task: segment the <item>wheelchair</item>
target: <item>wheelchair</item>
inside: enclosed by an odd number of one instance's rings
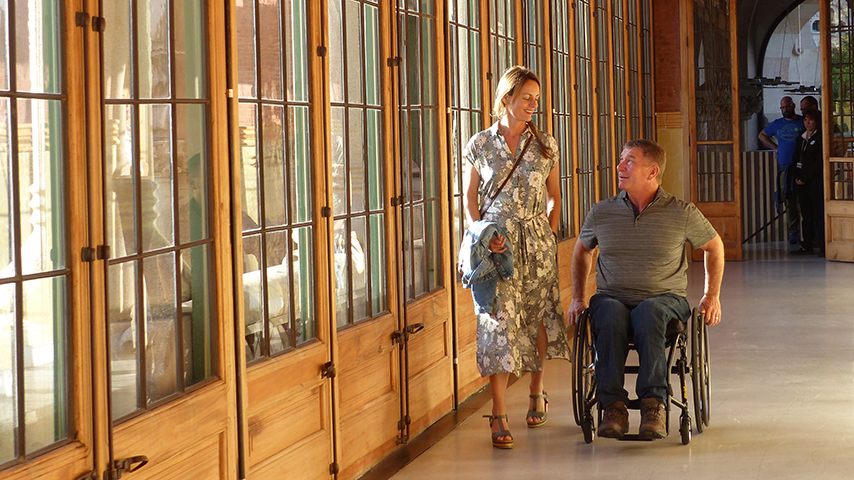
[[[666,428],[669,436],[671,403],[681,409],[679,428],[682,444],[689,445],[692,434],[687,382],[692,382],[694,412],[697,432],[702,433],[709,424],[711,386],[708,329],[698,308],[694,308],[687,325],[676,319],[667,325],[666,344],[668,373],[667,377]],[[598,424],[602,419],[602,410],[597,407],[595,376],[596,358],[595,347],[589,311],[585,310],[578,319],[573,344],[572,392],[575,421],[582,429],[585,442],[589,444],[594,441],[595,431],[593,408],[598,410]],[[680,389],[678,397],[674,395],[671,379],[672,375],[678,375]],[[625,374],[637,374],[640,366],[626,364]],[[640,410],[640,399],[630,399],[627,408]],[[644,440],[637,435],[627,433],[620,440]],[[636,347],[630,342],[630,351]]]

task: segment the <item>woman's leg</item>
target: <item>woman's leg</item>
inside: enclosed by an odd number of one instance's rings
[[[541,368],[540,372],[531,372],[530,395],[541,395],[544,391],[544,384],[543,380],[544,370],[544,363],[546,359],[546,355],[548,344],[547,334],[545,330],[544,324],[540,322],[538,339],[537,340],[537,347]],[[545,399],[541,398],[531,399],[529,410],[541,412],[545,412]],[[527,417],[527,423],[536,423],[540,421],[541,417]]]
[[[501,373],[499,374],[494,374],[489,377],[493,401],[492,415],[503,415],[507,414],[506,400],[506,392],[510,373]],[[492,433],[502,430],[502,422],[495,420],[492,424]],[[498,441],[508,441],[512,438],[508,436],[502,436],[497,438]],[[506,426],[509,430],[509,420]]]

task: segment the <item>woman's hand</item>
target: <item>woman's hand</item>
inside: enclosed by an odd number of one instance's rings
[[[489,249],[492,253],[502,253],[507,250],[505,246],[506,239],[498,233],[497,238],[493,238],[490,240]]]
[[[795,181],[797,185],[804,185],[805,183],[800,179],[796,179]]]

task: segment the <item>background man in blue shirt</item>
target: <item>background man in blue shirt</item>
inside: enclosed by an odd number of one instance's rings
[[[788,184],[787,169],[793,158],[797,138],[805,131],[802,117],[795,113],[795,105],[793,99],[787,95],[781,99],[780,106],[783,117],[775,120],[759,133],[759,140],[766,146],[774,150],[778,161],[777,190],[780,196],[779,200],[785,205],[787,216],[787,231],[790,244],[797,244],[800,240],[800,213],[796,197],[794,193]],[[776,137],[776,143],[770,137]]]

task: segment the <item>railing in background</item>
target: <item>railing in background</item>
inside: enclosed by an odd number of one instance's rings
[[[742,154],[742,197],[743,201],[742,212],[744,239],[744,243],[754,243],[783,241],[786,237],[786,226],[784,216],[777,211],[775,197],[777,165],[774,152],[770,150],[763,151],[747,151]]]

